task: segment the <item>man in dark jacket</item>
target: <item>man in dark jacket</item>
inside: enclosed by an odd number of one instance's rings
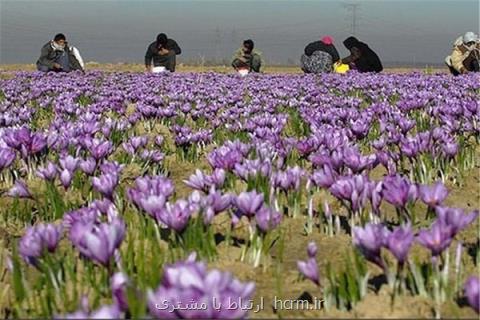
[[[232,66],[237,72],[241,70],[248,70],[248,72],[254,72],[259,73],[262,66],[262,58],[261,53],[254,48],[254,43],[252,39],[248,39],[243,41],[243,46],[236,51],[232,60]]]
[[[360,41],[354,37],[348,37],[343,43],[350,52],[350,56],[342,59],[342,63],[347,64],[353,65],[352,67],[360,72],[380,72],[384,69],[377,54],[366,44]]]
[[[333,64],[340,60],[338,52],[333,44],[333,38],[330,36],[325,36],[319,41],[311,42],[305,47],[304,52],[301,58],[301,62],[302,70],[306,73],[316,73],[331,72],[333,69]]]
[[[152,59],[153,61],[153,67],[164,67],[171,72],[175,72],[176,62],[176,55],[181,55],[181,49],[178,45],[175,40],[167,38],[167,37],[164,33],[160,33],[157,37],[156,41],[150,44],[147,49],[145,56],[145,64],[147,71],[152,72]]]
[[[51,71],[60,72],[69,72],[75,70],[84,70],[84,65],[83,60],[77,48],[68,45],[64,34],[58,33],[60,34],[55,35],[54,39],[45,44],[42,48],[40,57],[37,62],[37,70],[45,72]]]

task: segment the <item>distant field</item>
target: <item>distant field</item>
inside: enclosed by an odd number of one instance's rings
[[[87,69],[90,70],[115,71],[130,72],[140,72],[144,71],[144,66],[141,64],[129,64],[125,63],[119,64],[111,64],[87,63]],[[232,72],[231,66],[196,66],[179,64],[177,67],[177,72],[206,72],[210,71],[224,73]],[[427,68],[396,67],[394,68],[386,68],[384,72],[393,73],[404,73],[416,71],[433,73],[440,72],[447,72],[446,68],[431,67]],[[0,71],[33,71],[37,69],[34,64],[4,64],[0,66]],[[301,73],[300,67],[294,66],[267,66],[264,71],[267,73]]]

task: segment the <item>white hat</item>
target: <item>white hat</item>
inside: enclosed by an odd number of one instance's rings
[[[463,43],[474,42],[478,41],[478,38],[476,34],[472,32],[467,32],[463,37]]]

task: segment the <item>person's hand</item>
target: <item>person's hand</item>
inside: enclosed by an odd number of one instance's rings
[[[53,63],[53,68],[56,69],[62,69],[62,66],[61,65],[57,63]]]
[[[169,52],[169,50],[164,48],[162,48],[159,50],[159,54],[162,55],[167,55]]]

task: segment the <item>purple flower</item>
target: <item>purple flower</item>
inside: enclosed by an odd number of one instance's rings
[[[96,160],[90,157],[84,160],[80,160],[79,168],[86,174],[89,175],[93,175],[93,174],[95,171],[97,165]]]
[[[204,202],[203,206],[207,207],[207,206],[212,208],[215,214],[217,214],[224,211],[229,208],[232,202],[232,195],[230,194],[223,194],[223,195],[218,191],[212,191],[204,198]]]
[[[19,253],[24,259],[26,261],[31,264],[35,264],[37,259],[41,257],[45,251],[54,252],[62,236],[62,227],[51,224],[41,224],[34,226],[27,229],[24,235],[20,240],[19,245]]]
[[[369,191],[369,185],[368,181],[366,177],[362,175],[357,175],[350,177],[345,177],[337,180],[329,189],[332,194],[339,199],[349,201],[351,205],[351,210],[356,211],[364,207]]]
[[[278,212],[272,209],[265,206],[262,206],[255,214],[255,220],[260,230],[264,232],[267,232],[277,227],[280,223],[282,219],[282,215]]]
[[[68,189],[70,186],[73,178],[72,171],[71,173],[68,169],[64,169],[60,174],[60,180],[65,189]]]
[[[442,182],[438,182],[433,185],[434,186],[422,185],[419,188],[419,196],[424,203],[431,207],[434,207],[442,203],[448,195],[448,191]]]
[[[17,180],[14,185],[7,193],[7,195],[11,197],[26,198],[32,198],[32,196],[27,186],[24,181]]]
[[[263,204],[264,198],[263,194],[259,194],[254,191],[249,192],[243,192],[235,198],[235,203],[241,214],[249,216],[249,217],[255,215],[260,208]]]
[[[480,313],[480,278],[477,276],[472,276],[468,278],[468,279],[465,283],[464,287],[465,295],[470,306],[478,313]]]
[[[101,177],[93,177],[92,180],[92,184],[95,190],[99,192],[105,197],[109,199],[113,199],[113,193],[119,182],[119,178],[117,174],[113,173],[114,174],[103,174],[99,176]]]
[[[437,219],[432,225],[428,231],[424,229],[419,232],[416,238],[417,242],[423,246],[431,251],[433,256],[435,257],[441,254],[444,250],[448,248],[451,243],[453,239],[452,232],[453,229],[452,226],[448,225],[442,220]]]
[[[16,157],[16,155],[14,151],[9,148],[0,148],[0,171],[4,170],[3,169],[7,168],[12,164]]]
[[[87,146],[88,149],[91,155],[97,162],[102,159],[107,157],[112,151],[113,153],[113,144],[109,141],[102,141],[97,139],[93,139]]]
[[[160,210],[156,215],[156,219],[168,227],[178,232],[183,231],[186,227],[188,223],[193,212],[192,208],[188,202],[184,200],[179,200],[173,204],[167,203],[165,207]]]
[[[315,185],[319,187],[328,188],[335,182],[336,178],[333,171],[329,165],[324,165],[322,169],[313,172],[311,179]]]
[[[383,199],[397,208],[404,208],[408,201],[415,201],[417,197],[417,188],[414,184],[410,184],[406,179],[398,175],[394,176],[388,176],[384,178],[383,183],[383,188],[382,193]]]
[[[319,286],[320,285],[318,267],[316,260],[314,257],[312,257],[307,259],[307,261],[297,261],[297,267],[300,273],[308,279],[315,283],[315,284]]]
[[[233,277],[231,273],[214,270],[208,271],[205,263],[195,261],[195,256],[190,256],[187,260],[165,267],[161,284],[155,291],[149,290],[147,294],[149,313],[156,318],[162,319],[183,318],[210,319],[214,318],[225,319],[238,319],[247,317],[249,302],[255,290],[254,282],[243,283]],[[200,305],[205,302],[205,308],[187,308],[192,303]],[[239,303],[238,307],[229,307],[232,301]]]
[[[394,229],[388,236],[386,240],[386,246],[389,251],[393,254],[398,261],[400,265],[403,265],[408,255],[409,250],[412,244],[414,239],[414,235],[410,224],[400,226]]]
[[[194,189],[207,192],[209,188],[209,186],[206,181],[206,177],[201,170],[197,169],[196,169],[195,173],[190,176],[188,180],[184,180],[184,183],[190,187]]]
[[[62,168],[71,172],[72,173],[74,173],[78,167],[79,161],[78,159],[73,157],[70,155],[60,159],[59,161]]]
[[[47,165],[45,168],[41,168],[37,170],[37,174],[40,178],[44,180],[51,181],[55,180],[55,179],[58,174],[58,167],[53,163],[49,161],[47,164]]]
[[[313,241],[312,241],[308,243],[307,247],[307,251],[309,258],[314,258],[316,256],[317,252],[317,246],[315,242]]]
[[[353,227],[353,242],[356,247],[362,252],[366,259],[378,265],[383,268],[384,264],[381,255],[381,248],[387,244],[387,240],[389,235],[388,229],[382,224],[367,223],[364,228],[358,227]]]
[[[110,223],[103,223],[96,225],[89,223],[78,222],[73,225],[70,231],[70,238],[81,254],[88,258],[105,266],[108,266],[115,250],[119,247],[125,235],[125,223],[117,217]]]
[[[110,286],[112,291],[113,297],[114,302],[119,306],[120,310],[127,311],[128,309],[127,292],[126,292],[129,281],[128,277],[122,272],[117,272],[111,277],[110,282]]]
[[[435,208],[438,219],[442,221],[447,225],[451,226],[452,230],[452,236],[454,236],[459,232],[463,230],[475,220],[479,216],[479,212],[477,209],[469,214],[465,214],[463,209],[458,208],[454,208],[440,207],[438,206]]]

